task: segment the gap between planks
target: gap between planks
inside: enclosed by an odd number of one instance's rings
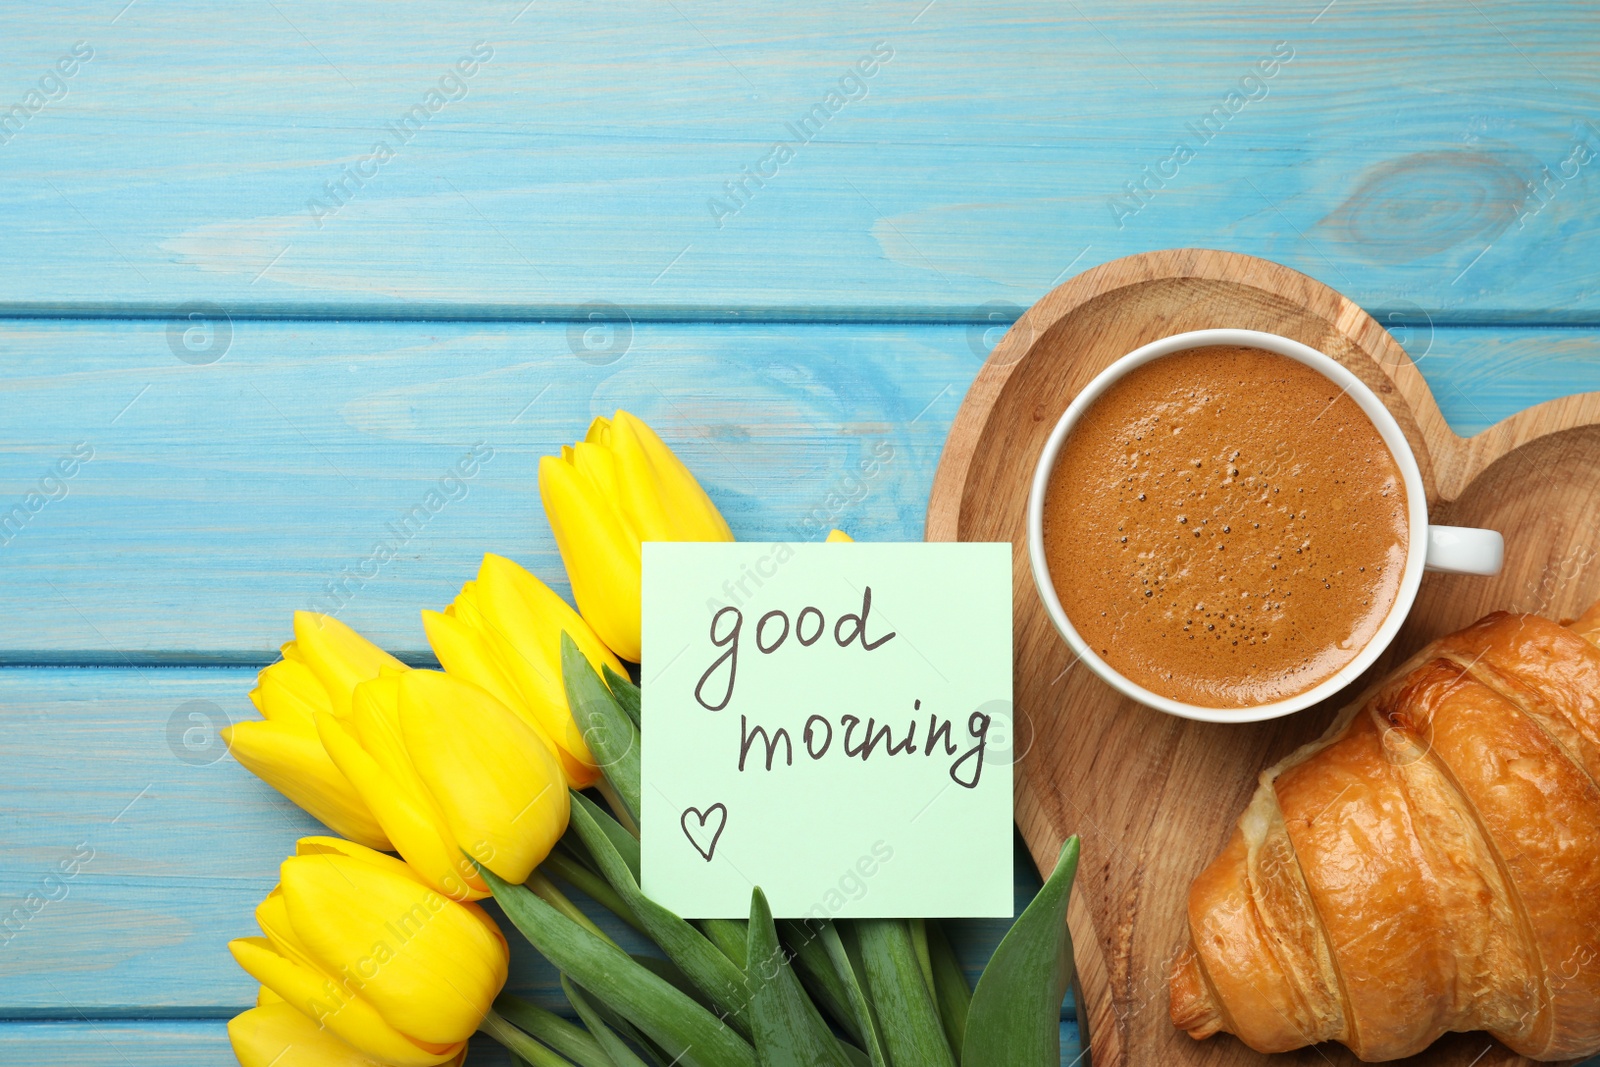
[[[223,304],[205,300],[175,304],[101,305],[0,303],[0,322],[51,320],[80,321],[165,321],[197,311],[214,312],[234,321],[361,323],[531,323],[607,321],[625,317],[629,322],[701,325],[909,326],[1010,325],[1027,309],[1022,304],[993,299],[975,304],[927,306],[770,306],[618,305],[607,302],[522,306],[413,303],[402,307],[370,305],[329,306],[250,304]],[[1600,329],[1600,320],[1592,311],[1520,313],[1504,309],[1452,313],[1409,306],[1403,308],[1380,305],[1364,309],[1374,318],[1397,325],[1430,324],[1436,328],[1581,330]]]

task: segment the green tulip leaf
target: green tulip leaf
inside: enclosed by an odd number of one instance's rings
[[[841,1026],[851,1038],[859,1042],[862,1036],[847,990],[836,972],[826,949],[819,940],[815,926],[826,923],[822,920],[809,919],[803,921],[787,920],[778,924],[783,941],[793,954],[791,964],[802,984],[821,1009]]]
[[[841,1042],[840,1047],[852,1067],[872,1067],[872,1063],[867,1054],[850,1044]]]
[[[578,1067],[614,1067],[608,1054],[594,1034],[539,1006],[508,993],[502,993],[494,1002],[493,1011],[517,1028],[568,1059]]]
[[[590,990],[585,990],[568,981],[584,998],[603,1023],[624,1040],[636,1054],[640,1054],[655,1067],[676,1067],[671,1058],[655,1043],[642,1034],[615,1008]]]
[[[969,1065],[1007,1064],[1011,1067],[1058,1067],[1060,1059],[1059,1013],[1073,974],[1073,949],[1065,916],[1079,857],[1079,839],[1075,835],[1065,842],[1053,873],[996,948],[975,989],[967,1018],[962,1060]]]
[[[741,919],[702,919],[697,924],[702,931],[742,972],[746,961],[748,933],[748,923]]]
[[[636,726],[642,726],[641,714],[642,706],[642,690],[629,679],[618,674],[608,665],[603,665],[603,677],[619,704]]]
[[[639,840],[626,830],[613,816],[610,812],[591,802],[587,807],[614,849],[623,859],[636,884],[640,879],[641,859],[641,848]],[[581,848],[597,870],[602,869],[576,828],[569,822],[568,830],[563,840],[571,839],[575,848]],[[580,795],[574,790],[573,797]]]
[[[549,876],[561,879],[610,911],[636,930],[648,936],[648,931],[625,901],[605,879],[562,850],[553,850],[540,865],[540,869]]]
[[[791,970],[777,934],[766,898],[758,887],[752,893],[747,956],[746,979],[752,991],[750,1012],[757,1056],[761,1067],[852,1067],[851,1062]]]
[[[705,993],[696,986],[672,960],[649,955],[631,954],[633,959],[642,966],[661,977],[689,996],[713,1014],[721,1016],[721,1012]]]
[[[896,1065],[911,1064],[921,1067],[954,1067],[956,1061],[944,1032],[939,1014],[919,961],[910,928],[904,920],[868,919],[854,922],[870,998],[890,1062]],[[985,1060],[968,1061],[976,1065],[1015,1067],[1008,1059]]]
[[[913,918],[908,920],[908,927],[911,934],[914,951],[926,985],[931,993],[934,989],[934,978],[929,947],[926,921],[922,918]]]
[[[508,884],[486,868],[481,873],[505,914],[538,952],[585,989],[618,1009],[649,1037],[678,1058],[681,1067],[756,1067],[755,1051],[739,1034],[661,977],[640,966],[619,948],[574,922],[525,887]]]
[[[711,942],[691,924],[643,894],[627,864],[617,852],[599,820],[605,813],[582,793],[572,793],[571,822],[601,868],[601,872],[639,920],[647,934],[701,991],[711,999],[736,1029],[747,1035],[750,1031],[745,1012],[744,974]]]
[[[641,782],[639,729],[567,633],[562,632],[561,647],[563,681],[569,705],[582,736],[606,778],[621,797],[636,825],[640,814]]]
[[[560,980],[563,991],[579,1017],[607,1057],[604,1067],[649,1067],[606,1022],[598,1009],[564,973]]]
[[[572,1063],[509,1022],[503,1017],[491,1010],[480,1025],[480,1030],[495,1039],[510,1053],[513,1062],[525,1063],[533,1067],[575,1067]]]
[[[865,1046],[866,1056],[872,1067],[889,1067],[887,1056],[883,1049],[870,1004],[858,973],[837,929],[833,923],[827,922],[821,928],[818,939],[845,990],[855,1018],[859,1041]]]
[[[964,1045],[965,1031],[972,993],[964,971],[951,946],[942,924],[935,920],[927,920],[927,937],[932,965],[934,994],[951,1048],[960,1050]]]

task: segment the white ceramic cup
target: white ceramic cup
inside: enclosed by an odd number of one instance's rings
[[[1497,531],[1429,525],[1424,487],[1416,459],[1400,428],[1378,396],[1335,360],[1303,343],[1269,333],[1239,329],[1211,329],[1176,334],[1148,344],[1113,362],[1081,391],[1058,421],[1042,452],[1034,476],[1028,510],[1028,537],[1032,572],[1039,593],[1055,625],[1077,656],[1102,679],[1125,695],[1145,705],[1185,718],[1214,722],[1253,722],[1287,715],[1324,700],[1350,684],[1378,658],[1397,633],[1413,603],[1425,570],[1482,575],[1498,574],[1503,560],[1503,539]],[[1064,612],[1049,571],[1043,536],[1044,499],[1052,471],[1063,444],[1083,413],[1115,382],[1139,366],[1177,352],[1214,345],[1245,346],[1280,354],[1313,368],[1332,381],[1358,405],[1376,427],[1402,475],[1407,493],[1409,520],[1408,552],[1400,587],[1387,616],[1369,643],[1342,669],[1311,689],[1280,701],[1245,707],[1216,708],[1187,704],[1145,689],[1116,671],[1087,645]]]

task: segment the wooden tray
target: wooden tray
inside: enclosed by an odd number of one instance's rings
[[[1573,617],[1600,595],[1596,501],[1600,499],[1600,392],[1534,406],[1467,440],[1448,429],[1420,373],[1393,337],[1353,303],[1321,284],[1281,265],[1237,254],[1185,248],[1115,260],[1073,278],[1041,299],[1005,335],[974,382],[950,432],[935,478],[927,518],[927,540],[1013,541],[1014,553],[1016,700],[1018,711],[1017,821],[1041,870],[1049,870],[1066,835],[1082,834],[1083,856],[1069,915],[1094,1066],[1356,1064],[1344,1047],[1331,1044],[1274,1056],[1256,1054],[1228,1034],[1197,1043],[1170,1023],[1165,967],[1184,942],[1184,908],[1192,878],[1218,854],[1256,785],[1257,772],[1321,733],[1338,709],[1332,701],[1279,721],[1221,726],[1177,719],[1125,700],[1079,664],[1053,629],[1030,578],[1024,511],[1034,464],[1059,415],[1088,380],[1114,359],[1152,340],[1182,331],[1215,327],[1254,328],[1293,337],[1337,359],[1384,398],[1417,453],[1434,521],[1499,529],[1507,539],[1506,569],[1496,579],[1427,576],[1406,628],[1359,689],[1429,640],[1501,607]],[[1481,1034],[1449,1035],[1406,1064],[1483,1067],[1530,1063]]]

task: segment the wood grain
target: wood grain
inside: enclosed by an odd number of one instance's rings
[[[245,697],[255,672],[241,669],[0,669],[0,746],[24,773],[9,775],[2,791],[7,827],[0,850],[0,914],[8,919],[0,957],[0,1018],[95,1019],[149,1016],[230,1016],[253,1002],[256,985],[234,964],[225,947],[229,938],[254,934],[252,910],[277,880],[277,867],[299,837],[327,831],[227,756],[215,729],[222,723],[256,717]],[[553,1008],[563,1002],[553,969],[524,946],[516,955],[511,986]],[[645,950],[637,934],[596,911],[608,933],[635,952]],[[71,879],[45,881],[63,857],[88,856]]]
[[[1328,1045],[1270,1058],[1257,1055],[1228,1035],[1194,1043],[1167,1018],[1166,965],[1184,943],[1184,905],[1191,880],[1218,852],[1256,785],[1256,773],[1322,732],[1338,707],[1333,701],[1285,719],[1247,726],[1182,721],[1125,700],[1072,659],[1043,610],[1029,574],[1024,511],[1035,459],[1060,413],[1088,380],[1112,360],[1155,338],[1190,329],[1227,326],[1268,330],[1301,340],[1337,359],[1383,397],[1417,454],[1435,520],[1498,528],[1507,535],[1507,569],[1495,580],[1429,576],[1402,637],[1366,678],[1377,678],[1408,651],[1499,606],[1571,615],[1600,595],[1594,503],[1600,480],[1600,393],[1541,404],[1465,441],[1449,430],[1417,368],[1387,333],[1345,297],[1286,268],[1230,253],[1181,250],[1140,256],[1094,269],[1053,291],[1022,317],[994,352],[955,420],[929,502],[928,538],[1014,542],[1018,706],[1035,739],[1017,775],[1017,819],[1040,867],[1053,858],[1067,834],[1084,834],[1084,860],[1071,914],[1095,1060],[1099,1067],[1147,1064],[1354,1063],[1346,1049]],[[1411,1062],[1421,1065],[1527,1063],[1477,1034],[1448,1037]]]
[[[254,933],[252,910],[277,880],[277,867],[299,837],[328,831],[230,758],[215,731],[223,724],[258,717],[247,698],[256,671],[242,668],[0,669],[0,747],[14,771],[0,780],[5,829],[0,846],[0,1063],[36,1062],[8,1052],[6,1019],[226,1018],[251,1005],[257,988],[226,953],[226,940]],[[566,1008],[554,969],[514,936],[511,989],[554,1010]],[[953,943],[973,982],[1009,923],[1004,920],[973,920],[952,925]],[[646,941],[601,909],[584,903],[608,934],[635,953],[650,951]],[[1015,901],[1018,913],[1038,889],[1039,880],[1019,848]],[[65,883],[45,880],[65,857],[89,856]],[[29,893],[43,894],[43,904],[30,906]]]
[[[0,662],[69,669],[0,668],[1,806],[0,895],[9,910],[39,867],[90,833],[110,833],[106,864],[0,957],[0,1063],[227,1064],[222,1019],[249,995],[223,949],[304,819],[232,764],[182,765],[165,745],[167,719],[190,698],[242,715],[249,672],[150,666],[268,660],[289,613],[370,553],[386,524],[413,507],[467,444],[490,441],[498,455],[342,616],[411,659],[426,655],[415,611],[444,602],[486,549],[505,550],[562,585],[533,484],[536,457],[577,435],[591,416],[625,405],[664,427],[744,538],[786,538],[819,514],[873,539],[916,539],[944,434],[998,331],[1066,275],[1149,247],[1216,243],[1282,261],[1346,292],[1401,338],[1457,432],[1478,432],[1523,407],[1600,386],[1600,291],[1592,265],[1600,203],[1594,168],[1546,184],[1579,141],[1598,147],[1597,9],[1585,0],[1484,0],[1382,5],[1001,0],[831,0],[778,10],[717,0],[587,6],[561,0],[233,5],[113,3],[31,8],[0,32],[0,111],[19,100],[78,40],[95,49],[64,93],[0,138],[0,515],[10,510],[77,441],[92,443],[96,457],[0,551]],[[309,206],[479,39],[496,53],[380,172],[319,226]],[[879,40],[895,57],[735,214],[716,223],[709,206]],[[1148,177],[1280,40],[1296,54],[1174,177]],[[630,354],[612,365],[575,359],[569,336],[595,310],[633,324]],[[232,334],[217,363],[184,363],[171,347],[192,304]],[[863,489],[844,480],[864,447],[893,444],[896,461]],[[549,980],[518,970],[523,989],[547,997]]]
[[[1564,165],[1580,140],[1599,150],[1600,72],[1592,58],[1600,17],[1588,0],[1373,4],[1236,0],[1218,4],[938,0],[831,0],[773,11],[728,1],[612,4],[601,21],[586,4],[482,0],[442,8],[425,2],[243,5],[219,19],[207,4],[184,2],[33,9],[6,27],[0,104],[14,103],[78,40],[96,51],[54,100],[0,145],[0,199],[10,210],[0,258],[0,308],[106,313],[211,301],[233,312],[431,317],[566,314],[597,300],[679,317],[983,318],[993,300],[1015,312],[1073,271],[1148,248],[1216,243],[1293,265],[1372,307],[1478,321],[1597,322],[1600,294],[1585,264],[1600,222],[1593,166]],[[879,41],[894,55],[761,185],[746,177]],[[405,144],[387,130],[481,40],[494,54]],[[322,218],[307,207],[342,180],[348,203]],[[745,207],[720,219],[708,206],[740,181]],[[1256,72],[1277,46],[1293,56],[1265,81]],[[397,149],[379,168],[362,162],[384,137]],[[376,171],[356,185],[346,166]]]
[[[835,523],[873,540],[919,540],[940,448],[965,390],[1003,326],[636,324],[618,360],[600,366],[574,356],[568,324],[236,322],[222,359],[195,366],[173,357],[165,322],[0,321],[0,521],[80,442],[95,453],[20,529],[0,528],[0,586],[11,609],[0,615],[0,657],[15,663],[265,662],[286,637],[290,612],[325,600],[328,582],[348,583],[344,618],[399,654],[427,656],[417,609],[447,603],[487,550],[508,553],[560,589],[566,585],[535,491],[537,459],[582,434],[590,418],[624,405],[656,425],[701,478],[742,539],[814,539]],[[1600,330],[1503,327],[1398,329],[1454,426],[1472,429],[1575,389],[1600,389]],[[494,457],[405,543],[399,558],[366,576],[350,576],[476,441],[494,448]],[[893,450],[872,479],[858,477],[861,458]],[[593,343],[619,343],[620,334],[601,331]]]
[[[232,1067],[236,1064],[228,1045],[225,1023],[220,1020],[150,1021],[135,1022],[99,1021],[0,1024],[0,1059],[9,1064],[26,1064],[30,1067],[82,1067],[86,1063],[103,1063],[126,1067]],[[510,1059],[491,1039],[480,1037],[472,1040],[466,1067],[508,1067]],[[1078,1063],[1076,1029],[1070,1021],[1062,1021],[1062,1045],[1071,1054],[1062,1056],[1063,1065]]]

